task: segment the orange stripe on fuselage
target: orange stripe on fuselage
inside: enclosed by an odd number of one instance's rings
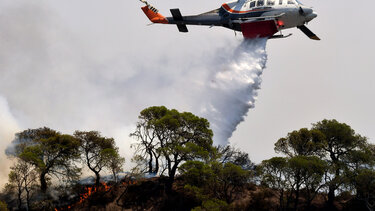
[[[230,8],[230,6],[226,4],[223,4],[222,7],[227,11],[231,13],[240,14],[249,13],[251,12],[262,11],[266,9],[258,9],[243,11],[233,10],[235,9]]]

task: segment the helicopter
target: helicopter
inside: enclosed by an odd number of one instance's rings
[[[287,29],[296,27],[302,31],[308,38],[315,40],[320,40],[320,38],[304,25],[317,17],[317,13],[311,8],[304,5],[297,0],[236,0],[222,4],[220,8],[198,15],[182,16],[180,9],[170,9],[172,17],[166,17],[159,13],[159,11],[145,0],[139,0],[147,6],[142,7],[143,11],[152,23],[167,24],[175,24],[180,32],[188,32],[187,24],[188,25],[221,26],[235,31],[242,32],[245,39],[264,38],[274,39],[275,38],[285,38],[291,36],[292,34],[284,36],[281,31]],[[280,35],[276,35],[279,31]]]

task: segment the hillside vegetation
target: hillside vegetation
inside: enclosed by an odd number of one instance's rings
[[[103,137],[99,131],[77,131],[73,134],[63,134],[47,127],[25,130],[15,134],[15,139],[5,152],[14,163],[10,170],[8,183],[0,194],[0,210],[194,210],[370,210],[375,210],[375,145],[369,143],[367,138],[356,133],[349,125],[333,120],[325,120],[312,124],[312,128],[304,128],[293,131],[275,142],[275,151],[281,155],[265,160],[258,164],[252,163],[247,153],[230,146],[214,146],[212,141],[213,133],[207,120],[188,112],[181,112],[161,106],[146,108],[141,112],[134,131],[130,135],[136,141],[132,146],[135,153],[131,161],[136,165],[129,173],[122,173],[125,160],[120,154],[113,138]],[[92,183],[83,182],[81,172],[90,173],[94,179]],[[110,171],[111,176],[102,177]]]

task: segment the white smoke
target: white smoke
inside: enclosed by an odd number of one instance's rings
[[[163,105],[183,111],[188,111],[208,119],[214,131],[215,144],[226,144],[239,123],[243,120],[248,110],[253,107],[261,81],[260,77],[266,62],[266,39],[248,40],[240,42],[231,38],[218,43],[214,42],[201,41],[207,45],[200,50],[188,48],[182,52],[173,46],[161,55],[155,48],[143,47],[143,40],[138,40],[136,48],[125,49],[121,53],[91,38],[71,30],[53,13],[51,8],[45,8],[47,4],[39,4],[24,0],[6,0],[0,2],[0,73],[0,92],[8,101],[1,114],[8,115],[0,120],[5,126],[0,125],[5,138],[1,140],[2,148],[19,130],[46,126],[64,133],[71,133],[75,130],[99,130],[105,136],[114,137],[122,155],[127,158],[125,169],[129,169],[132,152],[128,149],[132,140],[128,135],[133,131],[139,111],[150,106]],[[0,152],[1,158],[5,157],[3,148]],[[4,158],[0,164],[8,165]],[[125,34],[139,33],[134,30]],[[10,107],[13,115],[8,112]]]
[[[211,82],[204,88],[206,91],[202,93],[206,100],[202,100],[202,104],[201,113],[211,122],[211,126],[214,132],[214,139],[217,144],[227,145],[229,139],[239,123],[243,121],[249,109],[253,108],[257,95],[257,90],[260,89],[261,79],[261,75],[266,64],[267,58],[266,50],[265,50],[267,39],[249,39],[243,41],[240,45],[233,50],[227,49],[225,54],[221,54],[223,58],[214,60],[220,63],[212,66],[211,71],[214,71]]]
[[[6,183],[8,178],[9,168],[11,164],[11,162],[5,162],[7,161],[7,157],[4,152],[7,147],[13,139],[16,132],[18,132],[19,128],[18,124],[16,120],[12,114],[10,110],[7,102],[5,98],[1,96],[0,97],[0,153],[0,187],[1,187]]]

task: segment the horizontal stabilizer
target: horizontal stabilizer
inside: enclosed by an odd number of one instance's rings
[[[175,22],[176,21],[183,21],[183,18],[179,9],[170,9],[172,16]]]
[[[188,30],[186,24],[183,23],[183,18],[179,9],[170,9],[172,16],[174,21],[177,22],[177,26],[179,31],[182,32],[188,32]]]
[[[177,24],[178,30],[181,32],[188,32],[188,30],[185,24]]]

